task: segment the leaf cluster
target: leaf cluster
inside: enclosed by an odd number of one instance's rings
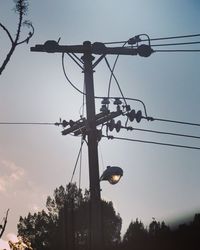
[[[89,244],[90,230],[90,200],[89,191],[87,190],[83,193],[81,189],[77,188],[76,183],[69,183],[65,189],[62,185],[54,190],[53,197],[48,196],[46,202],[46,210],[33,214],[29,213],[27,217],[20,217],[18,225],[18,234],[29,239],[34,249],[38,250],[67,249],[74,249],[87,248]],[[120,234],[122,221],[120,215],[115,212],[112,202],[108,202],[101,200],[103,232],[104,236],[104,244],[107,248],[120,243]]]
[[[29,5],[28,0],[13,0],[15,4],[15,9],[14,7],[15,12],[16,12],[23,15],[27,14]]]

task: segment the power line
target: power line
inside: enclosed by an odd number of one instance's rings
[[[200,37],[200,34],[190,34],[192,35],[188,35],[174,36],[164,37],[154,38],[149,39],[152,41],[161,40],[176,39],[188,38],[195,37]],[[143,41],[147,41],[147,39],[143,39],[145,40],[141,40]]]
[[[163,37],[155,38],[145,39],[141,39],[141,42],[149,41],[150,39],[150,41],[165,40],[176,39],[189,38],[196,37],[200,37],[200,34],[193,34],[189,35],[175,36]],[[121,44],[126,42],[128,41],[117,41],[113,42],[106,42],[103,44]]]
[[[0,122],[0,125],[56,125],[59,123],[45,122]]]
[[[165,146],[174,147],[184,148],[191,149],[200,150],[200,147],[196,147],[184,145],[176,144],[165,143],[152,141],[140,140],[128,138],[119,137],[111,136],[106,136],[102,135],[102,137],[105,137],[109,139],[116,139],[120,140],[129,141],[143,143],[152,144]]]
[[[158,121],[165,122],[174,123],[186,125],[195,126],[199,126],[200,128],[200,124],[198,123],[194,123],[183,121],[173,120],[160,118],[156,118],[152,117],[152,121]]]
[[[114,74],[113,70],[112,70],[110,65],[106,57],[105,56],[105,60],[108,67],[111,73],[111,74],[114,78],[116,82],[122,97],[126,105],[127,105],[126,100],[124,96],[119,83],[117,79]]]
[[[86,94],[84,93],[74,85],[67,75],[64,62],[64,57],[65,53],[62,53],[62,66],[63,72],[65,77],[69,83],[75,90],[84,95]]]
[[[200,41],[195,41],[197,42],[189,42],[179,43],[175,43],[161,44],[152,44],[151,47],[162,46],[174,46],[187,45],[200,44]]]
[[[191,138],[196,139],[200,139],[200,136],[197,136],[185,134],[176,133],[161,131],[153,130],[143,129],[139,128],[127,127],[127,130],[132,130],[133,132],[133,130],[145,132],[156,133],[158,134],[169,135],[183,137]]]
[[[113,65],[112,69],[111,71],[110,69],[111,73],[109,81],[108,92],[108,98],[110,96],[110,92],[111,84],[114,73],[115,68],[118,60],[119,58],[119,53],[116,57],[116,58]],[[121,46],[124,47],[125,46],[127,42],[126,42]]]
[[[84,141],[85,140],[81,139],[81,144],[78,154],[75,164],[72,175],[70,183],[71,182],[73,181],[73,179],[76,169],[78,162],[79,159],[82,153],[82,148]]]
[[[194,49],[188,50],[184,49],[186,50],[182,49],[177,49],[173,50],[154,50],[154,52],[200,52],[200,49]]]

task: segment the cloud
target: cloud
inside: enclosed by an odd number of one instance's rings
[[[1,202],[0,213],[0,219],[5,215],[5,211],[9,208],[10,210],[8,218],[8,223],[6,227],[6,233],[12,232],[17,233],[16,227],[20,216],[26,216],[30,211],[31,213],[40,211],[45,208],[45,204],[47,195],[47,192],[42,184],[36,183],[32,178],[27,170],[21,166],[20,166],[13,161],[4,158],[0,154],[0,198]]]
[[[10,189],[15,190],[16,187],[25,182],[26,177],[24,169],[16,165],[14,162],[6,160],[0,160],[0,167],[1,171],[0,182],[0,194],[2,194],[6,195],[9,191]]]

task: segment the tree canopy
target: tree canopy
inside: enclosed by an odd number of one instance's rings
[[[89,241],[90,207],[90,198],[89,193],[86,189],[84,195],[81,189],[77,188],[76,184],[70,182],[65,189],[62,185],[54,190],[53,197],[47,196],[46,209],[34,214],[29,213],[26,217],[20,217],[18,228],[18,234],[29,239],[33,248],[37,250],[62,249],[86,249],[88,245]],[[101,201],[102,213],[102,220],[104,239],[104,245],[106,249],[120,243],[120,234],[122,221],[120,215],[115,212],[112,202],[108,202],[103,200]]]

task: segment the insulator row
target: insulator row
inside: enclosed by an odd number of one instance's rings
[[[135,120],[134,119],[139,123],[143,117],[142,115],[142,111],[140,110],[136,112],[134,109],[132,110],[126,114],[126,115],[131,122]]]
[[[107,126],[110,131],[114,131],[112,130],[116,129],[116,132],[119,132],[121,128],[122,127],[120,119],[119,122],[118,120],[116,124],[113,118],[107,125]]]

